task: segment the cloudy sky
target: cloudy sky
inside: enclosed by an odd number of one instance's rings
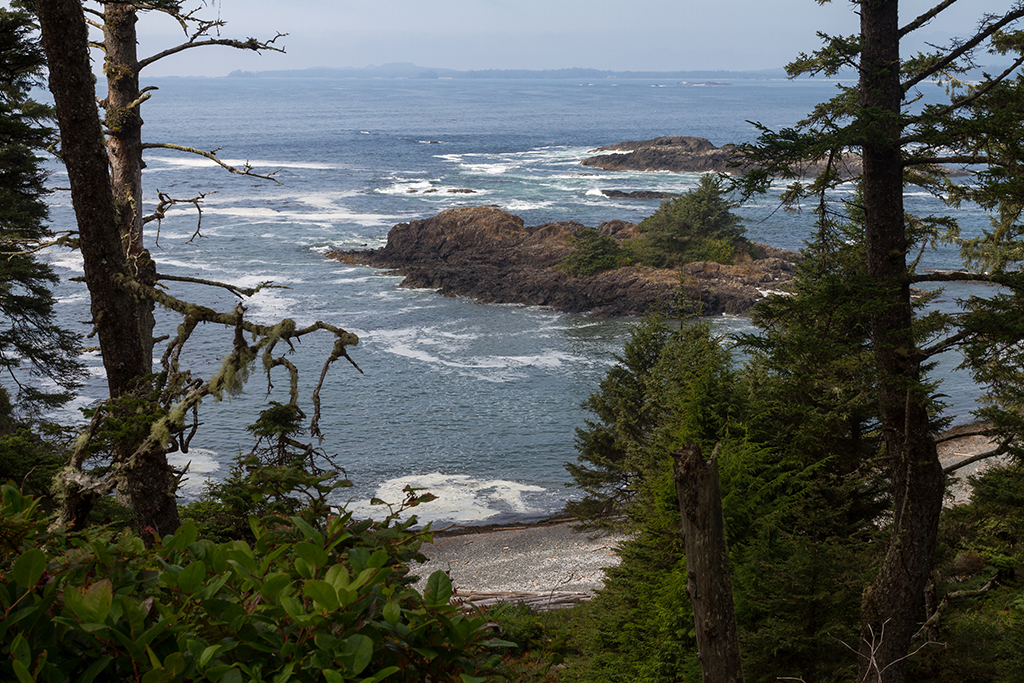
[[[849,1],[835,0],[822,6],[811,0],[416,0],[208,0],[203,16],[226,20],[225,37],[272,37],[276,31],[290,34],[282,42],[288,53],[256,55],[223,48],[192,50],[149,67],[148,75],[223,75],[235,69],[258,70],[299,69],[318,66],[355,67],[410,61],[420,66],[459,69],[547,69],[585,67],[613,70],[755,70],[782,66],[800,51],[811,51],[819,45],[815,31],[845,34],[856,33],[859,22]],[[1010,0],[962,0],[921,33],[925,41],[942,42],[951,35],[962,35],[972,30],[982,10],[999,11],[1011,4]],[[140,23],[140,54],[148,54],[180,41],[181,30],[169,19],[153,16]],[[909,21],[934,3],[930,0],[903,0],[901,22]]]

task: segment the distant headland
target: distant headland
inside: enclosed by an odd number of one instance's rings
[[[422,80],[447,79],[571,79],[591,81],[610,79],[659,79],[674,80],[681,86],[726,85],[728,80],[765,80],[786,79],[785,69],[779,68],[751,71],[700,70],[692,71],[615,71],[586,68],[569,68],[545,70],[511,69],[459,70],[425,67],[406,62],[396,62],[380,65],[372,65],[361,68],[347,67],[343,68],[317,67],[298,70],[258,71],[248,71],[236,70],[227,75],[231,78],[312,78],[335,79],[418,79]]]

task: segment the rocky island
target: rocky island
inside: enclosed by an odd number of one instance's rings
[[[435,289],[444,296],[467,296],[484,303],[511,303],[542,306],[569,313],[585,313],[601,317],[640,316],[653,312],[674,313],[678,302],[691,311],[709,315],[722,313],[743,314],[768,291],[785,289],[792,277],[798,254],[762,245],[753,245],[752,254],[732,265],[698,261],[671,269],[630,266],[600,271],[590,275],[571,275],[557,267],[573,249],[573,236],[588,229],[576,222],[556,222],[530,227],[520,218],[490,205],[449,209],[433,217],[395,225],[389,233],[387,245],[379,249],[335,251],[327,255],[345,263],[383,268],[404,276],[402,287]],[[599,232],[621,242],[638,235],[634,224],[613,220],[598,227]]]
[[[741,174],[753,166],[744,163],[735,145],[729,144],[718,147],[705,138],[686,136],[664,136],[648,140],[623,142],[598,148],[592,152],[605,152],[582,160],[582,165],[615,171],[669,171],[676,172]],[[859,175],[861,171],[860,156],[846,155],[840,165],[840,174],[845,177]],[[797,169],[799,175],[807,177],[815,175],[823,169],[823,162],[809,162]]]

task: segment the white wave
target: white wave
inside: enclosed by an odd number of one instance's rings
[[[430,474],[406,476],[386,481],[377,488],[375,497],[396,506],[406,497],[404,490],[406,486],[424,490],[418,493],[430,493],[437,497],[433,502],[423,504],[409,511],[408,515],[415,514],[421,523],[435,522],[440,520],[466,522],[482,521],[502,513],[511,512],[522,514],[538,513],[542,511],[531,507],[523,499],[523,494],[544,492],[546,488],[505,480],[492,480],[476,479],[467,475],[449,475],[436,472]],[[358,517],[382,518],[388,514],[387,506],[371,506],[368,501],[353,501],[346,507]]]
[[[594,188],[587,190],[585,194],[588,196],[593,196],[602,198],[607,199],[606,194],[605,196],[601,189]]]
[[[346,165],[307,161],[252,160],[238,159],[220,159],[225,163],[240,169],[247,164],[260,173],[260,169],[275,169],[279,168],[321,170],[342,170],[350,167]],[[147,155],[147,164],[160,163],[178,167],[199,167],[217,165],[212,160],[194,154],[182,153],[182,156],[168,156],[164,155],[154,156]]]
[[[511,200],[502,204],[503,208],[510,213],[515,213],[521,211],[527,211],[540,209],[549,207],[554,205],[554,201],[545,201]]]
[[[66,269],[78,273],[84,273],[84,262],[81,252],[62,249],[54,249],[46,253],[46,260],[53,267]]]
[[[204,485],[217,477],[213,476],[222,468],[215,458],[219,455],[214,451],[202,448],[190,448],[187,454],[179,452],[168,454],[167,459],[169,464],[178,468],[187,468],[187,472],[180,485],[179,491],[189,497],[195,497],[202,493]]]

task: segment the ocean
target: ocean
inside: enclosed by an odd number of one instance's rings
[[[159,88],[143,107],[145,140],[218,151],[227,162],[275,173],[276,182],[229,174],[198,156],[158,149],[147,152],[144,185],[148,203],[158,191],[182,199],[204,194],[201,228],[194,208],[174,208],[163,222],[147,224],[147,243],[161,272],[252,286],[269,280],[284,288],[264,290],[246,302],[251,318],[268,324],[289,316],[304,325],[322,319],[359,335],[361,343],[350,351],[365,375],[340,362],[333,367],[323,393],[323,446],[355,484],[343,495],[360,514],[370,514],[369,497],[398,502],[406,485],[428,490],[439,499],[416,510],[421,521],[504,522],[555,514],[573,493],[563,463],[575,459],[574,432],[588,416],[580,406],[607,372],[628,335],[629,320],[599,320],[530,307],[486,304],[397,287],[402,278],[368,268],[347,266],[324,258],[326,250],[383,246],[391,226],[461,205],[491,204],[519,215],[530,225],[571,219],[593,227],[612,218],[636,222],[656,210],[659,202],[605,198],[601,189],[685,191],[697,184],[697,174],[608,172],[579,165],[598,146],[665,135],[704,136],[717,145],[753,140],[756,120],[773,128],[793,125],[836,90],[829,81],[737,81],[721,86],[683,86],[655,80],[608,80],[591,83],[543,80],[346,80],[243,78],[165,78],[144,82]],[[174,455],[178,464],[191,463],[183,497],[197,496],[205,480],[225,475],[233,458],[253,444],[245,429],[267,400],[287,400],[287,378],[276,376],[273,387],[255,370],[243,396],[202,406],[200,433],[188,454]],[[811,232],[812,214],[776,211],[777,191],[740,208],[750,239],[797,250]],[[64,281],[58,290],[62,320],[85,334],[89,307],[84,285],[68,281],[83,272],[79,254],[68,251],[48,255]],[[951,355],[939,370],[956,421],[968,421],[978,392]],[[230,331],[203,329],[188,354],[193,367],[207,378],[230,347]],[[305,339],[291,356],[302,372],[304,409],[332,340]],[[235,299],[222,291],[170,282],[170,292],[229,311]],[[90,378],[71,412],[104,396],[103,370],[98,356],[87,354]],[[51,195],[53,228],[66,230],[74,220],[67,191]],[[979,209],[969,207],[955,211],[967,235],[987,223]],[[925,254],[925,267],[956,267],[956,252],[945,248]],[[751,330],[747,318],[722,316],[713,320],[723,333]],[[910,193],[911,207],[919,211],[947,210],[924,193]],[[939,305],[953,308],[964,287],[943,294]],[[67,188],[67,175],[54,164],[51,183]],[[161,314],[158,333],[172,332],[177,320]],[[938,95],[939,88],[925,86],[926,101]]]

